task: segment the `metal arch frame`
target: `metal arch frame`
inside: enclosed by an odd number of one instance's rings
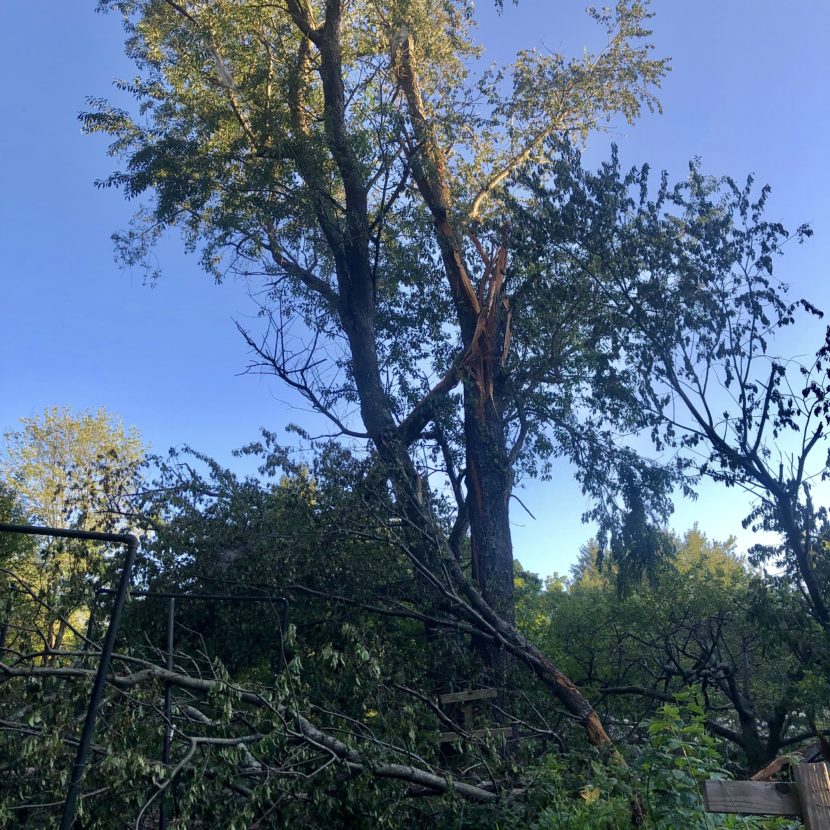
[[[78,798],[99,708],[101,703],[121,618],[128,591],[132,569],[138,552],[139,540],[135,535],[106,533],[70,529],[0,523],[0,532],[117,543],[126,545],[127,549],[117,588],[111,592],[116,594],[100,657],[71,774],[59,830],[71,830],[75,819]]]

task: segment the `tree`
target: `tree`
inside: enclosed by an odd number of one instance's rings
[[[542,591],[540,585],[523,595],[520,612],[528,631],[551,653],[559,657],[570,675],[598,701],[597,706],[617,729],[638,731],[640,723],[687,690],[699,690],[706,729],[723,744],[724,754],[743,771],[755,772],[788,748],[815,737],[810,717],[803,714],[808,696],[801,691],[806,671],[771,626],[759,624],[756,607],[762,579],[734,554],[733,542],[716,543],[694,528],[675,541],[676,554],[659,572],[633,583],[609,563],[598,569],[596,545],[584,546],[577,571],[566,590]]]
[[[28,611],[25,593],[18,590],[17,579],[32,563],[34,552],[34,541],[29,537],[11,534],[0,534],[0,607],[2,611],[0,618],[0,652],[15,645],[16,632],[25,628],[25,616]],[[7,523],[20,523],[24,521],[24,515],[17,493],[0,483],[0,521]]]
[[[775,562],[802,594],[806,609],[822,628],[830,629],[828,602],[830,580],[825,549],[826,510],[814,502],[814,485],[828,479],[828,456],[819,454],[827,441],[830,328],[812,363],[786,358],[775,351],[775,336],[807,315],[824,316],[807,299],[792,300],[772,270],[787,241],[801,242],[813,233],[805,224],[791,234],[779,223],[764,219],[769,186],[754,195],[752,177],[741,187],[733,179],[707,177],[692,163],[687,181],[671,188],[664,174],[656,194],[649,194],[649,167],[622,172],[616,155],[596,173],[584,171],[578,164],[563,162],[552,177],[548,169],[530,173],[523,183],[533,195],[523,203],[514,202],[517,233],[533,266],[553,283],[563,272],[570,280],[585,280],[603,301],[608,336],[604,361],[597,369],[612,383],[621,385],[652,422],[652,438],[657,451],[675,453],[671,463],[686,489],[704,477],[749,492],[755,504],[743,525],[779,533],[779,546],[757,546],[752,556],[756,563]]]
[[[53,407],[39,417],[21,419],[22,429],[5,433],[0,466],[0,483],[15,495],[18,512],[30,523],[100,532],[122,532],[127,524],[128,501],[138,487],[145,452],[137,432],[124,430],[122,423],[102,409],[95,413],[73,414],[69,409]],[[35,607],[30,609],[37,631],[48,649],[59,648],[68,629],[77,624],[85,613],[93,590],[101,584],[107,572],[106,547],[100,544],[69,540],[45,541],[31,556],[16,559],[14,575],[30,594]]]
[[[470,801],[461,810],[468,821],[481,803],[485,823],[498,801],[492,787],[510,769],[493,744],[474,738],[462,756],[468,771],[457,775],[436,741],[439,728],[465,728],[437,717],[433,685],[443,662],[444,681],[466,682],[454,676],[468,633],[452,618],[425,639],[425,625],[441,626],[440,611],[412,594],[419,586],[406,571],[404,554],[389,542],[387,528],[362,511],[366,462],[351,461],[334,445],[316,461],[313,471],[301,469],[267,483],[243,479],[196,454],[180,453],[157,461],[159,477],[143,496],[152,501],[153,536],[144,540],[142,567],[136,576],[150,589],[289,596],[291,622],[280,647],[274,611],[267,606],[177,602],[174,671],[164,674],[164,604],[153,598],[133,598],[123,619],[117,665],[106,692],[107,725],[96,733],[96,749],[84,782],[89,826],[106,828],[114,813],[129,811],[140,825],[165,789],[176,791],[176,819],[182,823],[282,827],[300,823],[351,827],[416,826],[436,820],[457,824],[458,798],[441,801],[410,796],[450,794]],[[61,778],[56,774],[37,781],[25,772],[33,762],[41,770],[60,770],[71,754],[61,738],[72,738],[82,682],[93,674],[83,657],[65,649],[44,667],[29,663],[37,654],[1,663],[0,708],[15,715],[0,724],[0,818],[22,815],[33,823],[60,801]],[[165,772],[158,763],[161,721],[158,700],[163,678],[172,683],[174,736],[173,769]],[[373,595],[382,591],[397,604],[397,614],[373,606]],[[489,769],[492,780],[482,780],[477,768]],[[331,600],[334,593],[344,594],[348,604]]]
[[[291,0],[283,7],[250,3],[192,4],[162,0],[103,0],[100,6],[121,11],[140,77],[125,86],[140,102],[140,119],[99,100],[83,119],[86,129],[110,134],[125,167],[102,182],[151,199],[137,226],[117,240],[126,263],[137,263],[166,227],[179,226],[218,278],[228,269],[264,277],[270,326],[264,337],[246,334],[261,363],[299,391],[346,436],[368,441],[392,489],[417,572],[456,605],[456,613],[483,630],[489,662],[496,670],[504,648],[532,665],[600,743],[606,738],[585,700],[543,655],[534,651],[513,626],[510,496],[522,463],[534,467],[537,449],[560,450],[542,435],[569,400],[560,367],[547,365],[541,372],[516,371],[507,242],[495,198],[519,171],[537,159],[550,135],[584,135],[618,112],[632,121],[643,105],[656,106],[653,90],[667,64],[651,57],[644,4],[620,1],[612,13],[593,13],[608,37],[602,51],[576,60],[524,51],[510,69],[469,82],[468,60],[478,51],[471,38],[472,5],[465,2],[306,2]],[[424,452],[435,457],[457,504],[449,527],[436,519],[434,465],[418,461]],[[472,578],[460,564],[468,532]],[[544,390],[529,408],[521,402],[528,389]],[[362,425],[344,414],[357,404]],[[295,344],[308,331],[305,348]]]
[[[133,493],[138,468],[144,457],[144,449],[136,429],[125,430],[120,420],[100,409],[95,413],[84,412],[76,415],[67,408],[51,407],[41,416],[21,419],[22,429],[5,433],[1,472],[5,484],[18,494],[30,519],[48,526],[114,533],[123,521],[122,513],[127,497]]]
[[[91,828],[108,828],[113,813],[147,821],[162,792],[175,792],[175,820],[181,824],[276,828],[304,824],[351,827],[488,826],[519,827],[704,827],[708,822],[699,802],[700,781],[724,771],[703,726],[722,702],[708,689],[708,711],[687,694],[682,708],[672,702],[654,711],[641,700],[605,706],[616,719],[648,710],[652,722],[631,742],[619,742],[630,766],[606,768],[570,744],[569,718],[523,683],[500,701],[522,728],[555,741],[558,749],[540,756],[538,744],[523,741],[504,754],[498,742],[474,738],[446,712],[440,720],[433,700],[436,663],[455,681],[464,684],[454,649],[465,642],[456,620],[447,619],[439,637],[426,635],[424,604],[395,560],[403,556],[360,511],[363,470],[350,467],[334,446],[328,461],[264,485],[182,453],[159,465],[161,478],[149,490],[157,532],[143,547],[151,556],[141,576],[157,589],[271,591],[291,596],[290,625],[280,672],[263,659],[262,640],[275,641],[272,626],[261,609],[178,605],[173,673],[155,647],[165,636],[152,622],[165,614],[157,599],[134,599],[127,610],[116,665],[106,692],[106,725],[96,733],[94,755],[85,780],[84,819]],[[564,593],[561,580],[550,580],[547,594],[533,575],[517,574],[518,620],[578,675],[587,651],[581,638],[593,637],[594,682],[619,661],[606,630],[597,624],[616,603],[615,623],[630,632],[622,642],[629,664],[662,670],[660,637],[666,630],[682,648],[682,631],[662,627],[673,615],[691,631],[706,624],[710,609],[733,611],[721,598],[739,568],[728,554],[698,538],[677,560],[679,571],[692,570],[691,579],[677,577],[622,603],[607,568],[582,576],[590,589]],[[0,723],[0,819],[45,824],[52,803],[60,803],[60,775],[72,752],[59,738],[72,735],[81,682],[92,674],[74,654],[63,653],[47,668],[1,664],[0,707],[14,715]],[[174,738],[172,771],[166,772],[158,762],[163,722],[158,703],[163,681],[172,683]],[[435,739],[439,731],[458,730],[463,754],[442,753]],[[383,590],[397,602],[398,614],[376,607],[374,597]],[[644,804],[640,813],[631,808],[635,794]],[[754,684],[759,661],[753,644]],[[640,636],[650,638],[641,648],[632,644]],[[337,591],[348,601],[331,601]]]

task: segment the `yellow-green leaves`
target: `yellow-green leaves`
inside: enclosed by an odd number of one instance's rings
[[[0,458],[0,480],[17,493],[31,519],[46,525],[60,527],[75,527],[86,530],[105,531],[112,529],[114,518],[109,509],[123,506],[123,499],[132,492],[138,468],[143,461],[144,449],[136,430],[127,430],[120,421],[102,409],[95,413],[73,414],[68,408],[52,407],[39,416],[21,419],[22,429],[5,433],[3,454]]]

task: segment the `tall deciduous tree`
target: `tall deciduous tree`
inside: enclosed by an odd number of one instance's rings
[[[509,513],[511,494],[522,459],[533,468],[541,451],[563,449],[542,436],[545,426],[573,408],[563,378],[574,368],[568,357],[579,350],[566,326],[559,341],[561,362],[534,367],[519,358],[528,343],[517,346],[508,263],[509,243],[497,197],[526,166],[549,157],[542,152],[551,136],[583,136],[618,113],[633,121],[643,105],[655,107],[654,91],[667,65],[651,56],[644,3],[622,0],[609,12],[593,13],[606,34],[603,49],[576,59],[523,51],[512,66],[471,79],[473,6],[464,0],[295,0],[266,5],[241,0],[208,4],[175,0],[101,0],[101,8],[121,11],[140,77],[124,85],[140,102],[140,118],[98,100],[83,118],[86,128],[114,136],[113,153],[127,164],[103,182],[151,199],[134,228],[117,240],[126,262],[137,263],[164,228],[179,226],[218,278],[229,269],[262,277],[271,327],[264,338],[246,334],[263,364],[300,392],[345,435],[369,440],[394,494],[417,571],[499,646],[488,655],[495,666],[504,647],[532,665],[601,744],[607,738],[586,701],[551,662],[513,628],[513,576]],[[435,519],[429,464],[416,463],[424,449],[438,457],[458,508],[450,528]],[[463,540],[470,535],[472,580],[462,568]],[[546,389],[526,406],[524,391]],[[587,301],[578,296],[563,324]],[[349,405],[358,407],[361,424],[347,416]],[[307,331],[305,347],[295,343]]]
[[[574,578],[566,589],[544,591],[525,573],[519,611],[526,628],[553,654],[561,654],[571,676],[594,695],[605,715],[632,728],[685,688],[699,688],[709,731],[723,741],[737,763],[752,773],[789,748],[813,737],[799,685],[806,673],[771,630],[759,624],[753,609],[760,581],[733,552],[733,543],[712,542],[696,528],[673,540],[677,554],[648,580],[620,582],[620,570],[607,564],[597,569],[597,545],[584,546]],[[807,631],[799,630],[802,642]]]
[[[20,572],[30,566],[34,551],[34,543],[32,538],[14,534],[0,534],[0,610],[0,654],[15,638],[15,626],[20,620],[21,609],[26,605],[25,592],[19,591],[17,583]],[[20,523],[26,521],[18,495],[5,484],[0,483],[0,521],[7,523]]]
[[[814,498],[815,484],[828,479],[827,430],[830,419],[830,329],[813,360],[790,359],[778,353],[777,335],[797,321],[824,315],[805,299],[793,300],[774,272],[774,263],[788,241],[801,242],[813,232],[805,225],[790,233],[781,224],[763,218],[770,188],[754,192],[751,178],[742,186],[731,179],[706,177],[692,164],[687,181],[671,188],[665,175],[656,191],[650,194],[648,166],[623,172],[616,156],[595,174],[574,163],[561,163],[553,177],[548,169],[530,174],[524,181],[531,198],[515,206],[516,237],[532,268],[540,274],[540,291],[553,298],[552,286],[562,279],[588,284],[602,303],[606,337],[604,359],[597,369],[610,383],[622,385],[640,409],[652,419],[652,438],[658,451],[671,454],[671,464],[688,484],[706,478],[747,491],[755,502],[743,525],[780,534],[780,545],[755,548],[755,563],[774,561],[801,592],[810,615],[825,630],[830,629],[830,575],[824,541],[826,511]]]

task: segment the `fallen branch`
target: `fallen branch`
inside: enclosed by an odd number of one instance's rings
[[[498,799],[498,794],[486,790],[479,786],[458,781],[446,776],[406,764],[377,762],[320,729],[299,713],[281,704],[273,704],[263,695],[255,691],[234,687],[222,681],[190,676],[149,664],[143,669],[122,675],[112,674],[107,678],[111,685],[122,690],[130,689],[153,680],[168,683],[178,688],[205,694],[222,690],[233,691],[236,698],[255,707],[271,709],[285,724],[293,723],[295,728],[289,731],[286,725],[287,736],[317,750],[326,752],[353,772],[367,773],[375,778],[397,780],[428,789],[437,794],[453,793],[468,800],[483,803],[492,802]],[[0,662],[0,671],[7,679],[44,677],[93,680],[94,671],[76,667],[64,667],[34,666],[17,669]],[[209,739],[193,739],[199,742],[211,743]],[[238,743],[240,739],[235,738],[230,741]]]

